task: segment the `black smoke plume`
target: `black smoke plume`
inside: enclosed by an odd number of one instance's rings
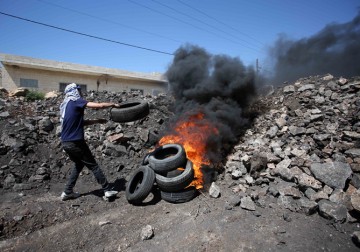
[[[305,77],[311,75],[320,75],[330,73],[336,76],[349,77],[355,76],[360,74],[360,66],[359,62],[360,56],[360,12],[352,21],[342,24],[332,23],[310,38],[304,38],[298,41],[294,41],[282,36],[276,41],[275,45],[271,48],[270,55],[275,64],[274,73],[274,80],[278,82],[289,81],[293,81],[301,77]]]
[[[255,82],[255,73],[253,68],[244,66],[240,59],[236,58],[232,58],[225,55],[211,55],[203,49],[197,46],[191,45],[186,45],[179,48],[176,52],[172,63],[166,73],[171,91],[175,98],[175,114],[174,123],[180,119],[185,119],[199,112],[203,113],[206,119],[212,123],[219,131],[218,135],[213,134],[207,143],[208,151],[208,156],[211,161],[218,161],[221,157],[220,152],[225,146],[230,145],[237,141],[237,135],[239,131],[247,122],[243,115],[243,112],[249,104],[256,93]]]

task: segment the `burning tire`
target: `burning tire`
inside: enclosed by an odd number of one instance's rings
[[[139,120],[145,117],[149,114],[149,105],[147,102],[143,101],[129,101],[127,102],[121,103],[119,108],[112,108],[110,111],[110,119],[115,122],[119,122],[121,123]]]
[[[194,172],[193,168],[192,163],[189,159],[186,165],[185,170],[181,171],[176,170],[177,174],[175,176],[171,176],[171,172],[170,172],[165,176],[158,174],[155,175],[157,184],[160,189],[160,190],[170,192],[176,192],[181,190],[188,186],[193,180],[194,178]]]
[[[182,203],[187,202],[191,200],[196,197],[198,192],[195,187],[191,186],[191,187],[186,188],[178,192],[172,192],[160,191],[161,197],[164,200],[171,203]]]
[[[150,167],[146,166],[140,166],[138,169],[133,172],[126,186],[126,197],[129,203],[135,204],[139,204],[148,196],[152,189],[155,181],[155,173]]]
[[[157,173],[163,174],[165,172],[171,171],[176,169],[180,167],[184,167],[187,161],[187,159],[186,154],[184,149],[181,145],[177,144],[167,144],[157,148],[150,156],[149,154],[148,160],[150,167]]]

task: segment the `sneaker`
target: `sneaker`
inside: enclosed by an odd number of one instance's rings
[[[110,198],[116,196],[116,193],[117,195],[118,191],[105,191],[105,196],[106,198]]]
[[[74,199],[80,197],[80,194],[76,192],[72,192],[71,194],[66,194],[64,191],[61,195],[61,200],[64,201],[71,199]]]

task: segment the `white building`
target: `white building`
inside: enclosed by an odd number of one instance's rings
[[[150,94],[155,95],[167,92],[168,83],[163,75],[158,73],[145,73],[133,72],[115,69],[70,63],[19,56],[7,54],[0,54],[0,61],[3,66],[0,81],[0,86],[10,91],[22,87],[42,92],[59,91],[63,91],[67,84],[74,82],[82,86],[82,90],[111,91],[132,91],[137,90],[145,94]]]

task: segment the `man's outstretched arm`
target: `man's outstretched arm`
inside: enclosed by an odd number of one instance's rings
[[[115,103],[111,103],[105,102],[101,103],[93,102],[88,102],[86,106],[88,108],[99,109],[103,109],[113,107],[119,107],[120,105]]]

